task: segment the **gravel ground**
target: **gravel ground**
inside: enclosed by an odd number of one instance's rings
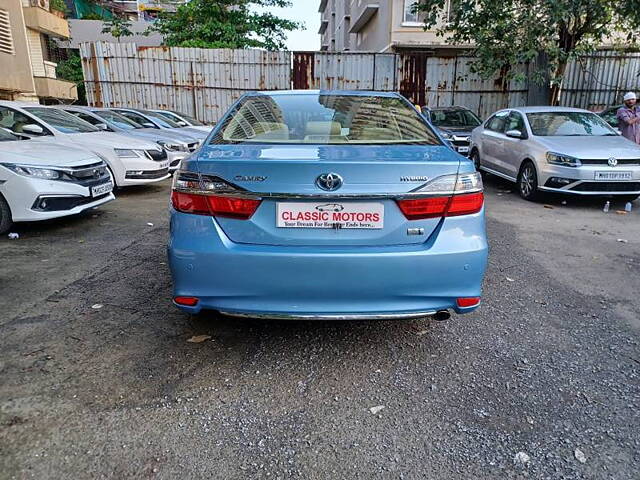
[[[477,313],[440,323],[435,321],[331,323],[238,321],[209,315],[190,317],[170,306],[170,281],[165,256],[168,184],[124,191],[117,201],[78,218],[16,227],[19,240],[0,240],[0,478],[74,479],[95,478],[299,478],[303,479],[364,478],[488,479],[499,478],[570,479],[638,479],[640,468],[640,303],[639,299],[640,211],[625,215],[602,213],[602,201],[552,198],[547,206],[521,201],[507,184],[490,177],[487,181],[488,229],[492,248],[483,306]],[[204,343],[187,342],[194,335],[211,335]]]

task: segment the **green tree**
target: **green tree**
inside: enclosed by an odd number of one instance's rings
[[[472,66],[473,70],[486,78],[501,72],[507,79],[516,77],[513,67],[520,63],[534,62],[533,81],[549,86],[549,99],[552,104],[557,104],[561,83],[568,61],[577,56],[594,51],[606,38],[617,38],[621,47],[630,47],[636,45],[640,26],[640,0],[417,0],[414,8],[424,13],[426,28],[438,27],[438,33],[447,37],[448,42],[454,44],[471,44],[477,59]]]
[[[165,45],[170,46],[211,48],[262,48],[270,50],[285,48],[286,32],[303,27],[300,23],[280,18],[270,13],[259,13],[254,9],[264,7],[287,7],[292,3],[287,0],[192,0],[179,6],[175,13],[161,13],[159,18],[149,30],[163,34]]]
[[[56,69],[56,76],[60,79],[66,80],[76,84],[78,92],[78,102],[81,104],[86,104],[86,93],[85,89],[81,58],[77,50],[70,50],[71,53],[67,59],[58,62]]]
[[[110,34],[119,41],[120,37],[132,36],[134,34],[131,29],[132,23],[131,21],[125,18],[114,16],[113,18],[108,20],[103,23],[102,33],[108,33]]]

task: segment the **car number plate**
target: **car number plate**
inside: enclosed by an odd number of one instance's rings
[[[165,161],[161,163],[160,164],[160,169],[168,168],[169,166],[170,161],[169,163],[169,161]]]
[[[628,171],[613,172],[607,171],[595,171],[595,180],[632,180],[632,172]]]
[[[92,187],[91,190],[91,196],[94,197],[100,196],[109,193],[113,190],[113,184],[110,182],[104,184]]]
[[[468,153],[469,151],[469,147],[467,146],[460,146],[462,147],[457,147],[457,151],[460,153]]]
[[[282,228],[351,229],[382,229],[384,225],[384,207],[383,203],[363,202],[316,202],[312,203],[282,202],[277,203],[277,227]]]

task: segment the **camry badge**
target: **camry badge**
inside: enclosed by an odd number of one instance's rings
[[[318,176],[315,182],[317,186],[323,190],[328,191],[334,191],[340,188],[343,184],[343,180],[341,176],[335,173],[325,173]]]
[[[614,167],[618,165],[618,159],[614,157],[612,157],[608,159],[608,165],[612,167]]]

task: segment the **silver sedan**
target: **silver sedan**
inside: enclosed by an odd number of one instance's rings
[[[471,156],[477,169],[491,173],[517,183],[520,195],[527,200],[535,200],[544,191],[581,195],[615,195],[626,201],[631,201],[640,196],[640,146],[622,137],[597,115],[586,110],[560,107],[523,107],[498,111],[471,133]]]

